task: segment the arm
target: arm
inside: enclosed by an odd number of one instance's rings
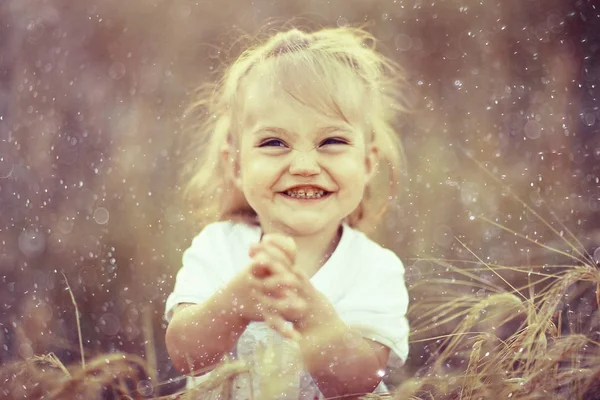
[[[178,307],[166,331],[166,346],[174,366],[184,374],[189,374],[195,371],[209,367],[219,362],[225,353],[231,349],[252,319],[252,312],[256,313],[255,307],[237,308],[232,304],[252,304],[245,300],[237,293],[244,293],[244,284],[248,274],[244,272],[232,280],[226,287],[218,291],[203,304],[186,304]],[[245,293],[253,291],[246,287]]]
[[[386,346],[363,338],[361,334],[347,326],[338,316],[332,306],[325,297],[319,294],[319,299],[315,302],[306,319],[296,324],[302,338],[299,343],[307,370],[311,375],[325,397],[331,397],[344,395],[370,393],[376,388],[384,375],[380,372],[385,370],[390,350]]]

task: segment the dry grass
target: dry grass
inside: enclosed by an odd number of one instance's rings
[[[438,340],[432,361],[420,375],[402,383],[393,396],[398,399],[410,397],[444,399],[512,398],[525,399],[587,399],[600,398],[600,392],[596,386],[596,377],[600,371],[599,343],[583,332],[574,331],[564,334],[562,325],[563,313],[557,310],[572,284],[586,282],[595,291],[600,282],[597,269],[591,263],[566,268],[551,278],[552,282],[547,284],[547,275],[542,273],[540,279],[523,288],[531,294],[525,298],[520,291],[495,293],[481,299],[476,293],[446,300],[438,298],[439,305],[433,307],[430,301],[415,304],[410,311],[415,315],[425,313],[438,315],[440,323],[455,324],[456,328],[449,334],[434,338]],[[415,341],[432,341],[427,337],[433,326],[430,316],[416,321],[413,327]],[[456,373],[456,368],[449,372],[447,366],[449,364],[467,365]],[[532,267],[527,266],[523,271],[529,274]],[[543,282],[544,286],[536,294],[536,289]],[[448,280],[445,285],[451,286],[456,283]]]
[[[124,400],[146,398],[137,391],[138,384],[148,379],[144,361],[138,356],[115,353],[100,356],[88,362],[84,368],[79,365],[67,368],[52,354],[23,361],[13,362],[3,366],[0,370],[0,399],[46,399],[50,400],[91,399],[100,399],[111,398]]]

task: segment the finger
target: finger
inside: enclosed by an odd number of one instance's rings
[[[271,269],[268,265],[260,264],[256,263],[252,263],[251,266],[251,272],[254,277],[262,280],[272,275],[273,273]]]
[[[274,275],[264,278],[262,282],[262,287],[263,293],[267,295],[272,297],[281,298],[286,296],[288,291],[298,291],[298,282],[295,276],[289,272],[287,273]]]
[[[276,298],[269,296],[265,296],[260,300],[266,310],[280,315],[287,320],[294,322],[303,320],[308,311],[307,302],[303,299],[292,292],[288,292],[284,298]]]
[[[260,243],[254,243],[256,244],[252,244],[249,248],[248,254],[250,257],[254,257],[254,256],[258,251],[260,248]]]
[[[292,323],[286,320],[281,316],[275,313],[263,311],[263,315],[265,322],[269,327],[277,332],[284,337],[292,340],[299,341],[301,337],[300,336],[299,332],[296,331]]]
[[[280,274],[289,271],[289,269],[285,267],[277,260],[270,256],[270,254],[265,251],[260,250],[251,260],[251,269],[253,274],[258,278],[264,278],[276,274]]]
[[[265,322],[270,328],[275,330],[285,336],[287,335],[290,329],[290,324],[281,316],[274,312],[263,311],[263,317]]]
[[[269,244],[274,245],[284,252],[286,256],[292,264],[295,262],[296,254],[296,245],[294,239],[288,236],[283,235],[278,233],[274,233],[270,234],[266,234],[263,238],[262,242]]]
[[[269,241],[265,242],[262,242],[258,244],[252,249],[252,253],[251,257],[255,257],[262,252],[266,253],[270,258],[278,261],[282,265],[288,268],[292,268],[292,262],[286,253],[277,246]]]

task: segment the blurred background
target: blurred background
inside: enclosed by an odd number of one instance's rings
[[[78,307],[86,356],[118,351],[141,354],[156,368],[158,382],[176,377],[164,347],[164,302],[173,286],[183,252],[199,229],[180,200],[177,177],[182,167],[182,115],[198,85],[216,79],[220,70],[241,51],[239,36],[256,34],[294,18],[301,27],[364,25],[379,39],[379,50],[404,66],[410,87],[408,95],[413,111],[401,117],[397,125],[407,153],[408,167],[399,197],[374,236],[404,259],[412,302],[426,295],[414,283],[447,276],[429,258],[520,265],[572,262],[481,219],[488,219],[539,242],[569,252],[560,235],[573,234],[595,261],[600,260],[600,8],[591,0],[424,1],[418,0],[225,0],[128,0],[0,0],[0,363],[53,351],[66,364],[80,359],[75,310],[67,285],[68,281]],[[391,373],[409,377],[427,361],[427,343],[415,342],[406,367]],[[155,386],[153,395],[170,393],[178,384]],[[549,222],[549,227],[523,205],[522,200]],[[485,271],[478,278],[493,281],[493,274]],[[430,286],[443,293],[445,286],[434,282]]]

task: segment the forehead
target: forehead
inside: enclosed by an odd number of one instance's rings
[[[243,110],[240,121],[246,129],[251,128],[258,124],[264,124],[283,127],[290,125],[306,124],[310,121],[323,122],[334,120],[344,121],[339,117],[321,112],[309,104],[304,104],[296,99],[280,87],[274,85],[272,80],[262,77],[249,83],[244,93],[242,109]]]
[[[275,120],[296,117],[299,122],[310,116],[311,120],[320,120],[324,122],[341,121],[351,125],[362,124],[365,101],[365,89],[357,77],[345,71],[324,70],[325,65],[312,65],[287,59],[266,60],[254,67],[244,79],[238,94],[238,107],[241,111],[240,121],[247,127],[263,119]]]

